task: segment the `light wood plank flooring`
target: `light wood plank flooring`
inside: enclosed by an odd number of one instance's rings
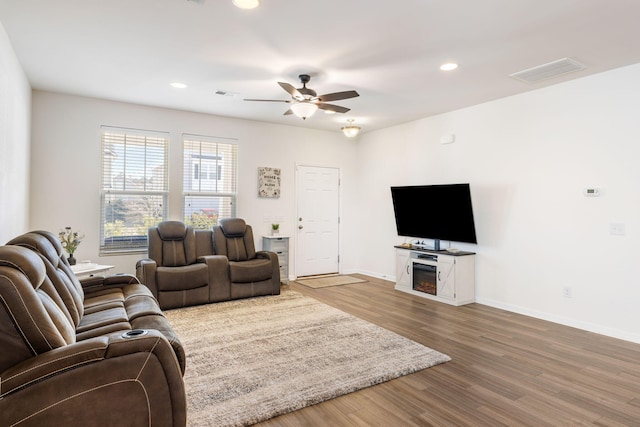
[[[293,282],[291,288],[451,356],[452,361],[263,422],[260,426],[584,426],[640,426],[640,345],[477,304],[454,307],[393,290],[393,283],[355,274],[369,282],[318,289],[312,289]]]

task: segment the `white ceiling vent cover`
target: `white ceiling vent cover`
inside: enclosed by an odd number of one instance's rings
[[[517,80],[527,83],[532,83],[566,74],[572,72],[581,70],[586,68],[586,66],[570,58],[565,58],[541,65],[521,71],[508,75]]]

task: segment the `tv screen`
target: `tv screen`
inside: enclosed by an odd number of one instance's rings
[[[469,184],[449,184],[447,185],[430,185],[391,187],[391,191],[395,216],[397,232],[399,236],[470,243],[477,243],[472,204]]]

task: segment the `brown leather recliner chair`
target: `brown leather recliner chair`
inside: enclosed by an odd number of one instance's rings
[[[119,275],[93,278],[80,282],[73,275],[55,234],[37,231],[18,236],[0,249],[0,425],[40,426],[45,425],[80,425],[87,426],[112,425],[186,426],[186,399],[182,375],[184,367],[184,351],[150,292],[131,275]]]
[[[225,256],[228,260],[228,279],[230,283],[230,289],[231,299],[235,299],[267,295],[275,295],[280,294],[280,272],[277,254],[271,252],[255,250],[253,231],[251,226],[246,224],[242,218],[225,218],[219,220],[218,224],[212,228],[215,254]]]
[[[140,260],[136,263],[136,275],[139,281],[149,287],[153,294],[157,298],[162,309],[168,309],[220,301],[230,300],[230,293],[226,278],[226,258],[214,255],[211,230],[196,230],[180,221],[164,221],[148,229],[148,258]]]

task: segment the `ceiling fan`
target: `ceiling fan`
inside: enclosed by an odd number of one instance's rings
[[[345,113],[351,110],[349,108],[327,103],[327,102],[352,98],[360,96],[355,90],[338,92],[318,96],[315,90],[305,87],[310,80],[310,75],[306,74],[300,74],[299,78],[303,86],[297,89],[289,83],[277,82],[285,91],[291,95],[292,99],[288,100],[248,99],[243,99],[246,101],[283,102],[292,104],[289,110],[284,113],[284,115],[294,114],[304,120],[314,114],[318,108],[326,112]]]

